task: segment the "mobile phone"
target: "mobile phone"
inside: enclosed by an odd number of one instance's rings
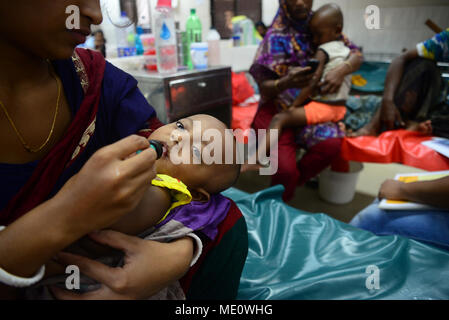
[[[306,67],[311,67],[311,69],[308,73],[308,74],[313,73],[315,73],[320,63],[320,61],[316,59],[311,59],[306,63]]]

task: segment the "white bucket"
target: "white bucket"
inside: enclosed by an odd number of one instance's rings
[[[335,172],[328,168],[320,174],[319,181],[319,194],[322,199],[330,203],[337,204],[346,204],[352,201],[354,197],[357,183],[360,172],[363,170],[363,164],[358,162],[350,162],[350,171],[347,173]]]

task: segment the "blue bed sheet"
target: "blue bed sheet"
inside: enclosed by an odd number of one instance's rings
[[[249,251],[242,275],[239,290],[238,299],[273,299],[277,300],[312,299],[449,299],[449,252],[405,238],[397,236],[378,236],[333,219],[323,214],[311,214],[289,207],[280,200],[284,187],[277,186],[251,195],[233,188],[223,193],[234,200],[241,210],[247,222],[249,237]]]

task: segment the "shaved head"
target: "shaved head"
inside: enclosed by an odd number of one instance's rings
[[[314,14],[313,18],[315,19],[319,19],[321,23],[325,23],[328,24],[333,27],[339,26],[343,28],[344,21],[343,14],[340,8],[337,4],[331,3],[332,4],[328,4],[324,5],[317,10]]]

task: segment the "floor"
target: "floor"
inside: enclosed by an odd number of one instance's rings
[[[354,198],[350,203],[343,205],[332,204],[325,201],[320,198],[318,188],[309,186],[301,187],[297,188],[294,199],[288,204],[295,208],[312,213],[324,213],[340,221],[347,223],[360,211],[373,202],[382,183],[387,179],[392,179],[398,173],[424,172],[421,170],[396,164],[375,164],[365,163],[362,171],[359,177]],[[249,193],[254,193],[270,187],[270,177],[266,176],[259,176],[257,172],[244,172],[240,177],[235,186],[236,188]]]

